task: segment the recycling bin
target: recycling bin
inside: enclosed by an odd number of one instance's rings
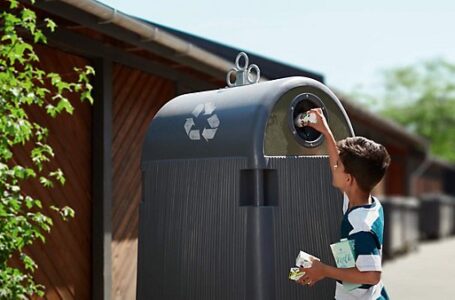
[[[389,259],[394,257],[403,252],[405,248],[405,236],[404,224],[403,220],[404,220],[403,200],[399,197],[384,197],[379,199],[384,209],[384,233],[383,254],[385,259]]]
[[[454,214],[454,207],[452,202],[448,196],[440,194],[427,194],[420,197],[420,232],[423,239],[437,239],[449,236],[453,232],[454,220],[453,218]]]
[[[289,268],[294,266],[296,256],[301,249],[318,257],[323,261],[335,265],[328,245],[339,240],[339,227],[342,216],[342,194],[331,185],[331,177],[325,140],[318,132],[306,127],[295,127],[294,120],[297,115],[313,107],[322,107],[337,140],[354,135],[351,124],[339,100],[326,86],[312,79],[301,77],[291,77],[265,82],[181,95],[173,99],[160,109],[150,124],[144,141],[141,164],[143,180],[143,193],[140,208],[137,285],[137,299],[245,299],[333,299],[335,282],[331,280],[323,280],[312,288],[303,287],[288,279]]]
[[[414,197],[404,197],[402,204],[403,224],[402,228],[404,233],[403,232],[404,244],[404,250],[407,252],[415,250],[418,248],[419,238],[419,201]]]
[[[384,226],[384,238],[383,253],[385,259],[391,259],[403,253],[415,250],[417,249],[420,237],[419,224],[419,202],[415,197],[392,196],[386,196],[379,199],[384,209],[384,217],[385,221]]]
[[[452,211],[453,215],[452,220],[452,233],[450,234],[455,235],[455,196],[451,195],[450,197],[449,195],[452,205]]]

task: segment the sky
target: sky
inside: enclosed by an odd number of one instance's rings
[[[258,0],[242,1],[234,0],[226,1],[204,0],[163,0],[159,1],[133,0],[102,0],[100,1],[125,13],[196,35],[253,53],[308,70],[318,72],[324,76],[326,84],[345,92],[350,92],[359,88],[373,90],[381,84],[381,74],[385,70],[435,58],[443,58],[455,64],[455,1],[443,0],[383,0],[379,1],[359,0],[318,0],[312,1],[298,0],[278,1]]]

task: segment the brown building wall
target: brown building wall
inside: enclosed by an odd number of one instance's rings
[[[388,144],[384,144],[391,157],[391,162],[386,175],[385,180],[385,194],[390,195],[407,195],[408,191],[407,184],[408,184],[407,163],[409,153],[407,149],[398,147],[394,145]]]
[[[441,178],[431,178],[421,177],[417,179],[416,180],[416,194],[419,195],[427,193],[444,194],[444,187]]]
[[[141,198],[141,187],[142,181],[141,177],[140,164],[143,142],[147,128],[156,112],[168,101],[173,98],[176,92],[175,83],[116,63],[113,70],[113,175],[112,242],[112,299],[135,299],[136,293],[137,249],[138,225],[138,209]]]
[[[81,103],[77,95],[69,97],[75,109],[72,116],[66,113],[54,118],[48,116],[44,110],[34,108],[27,110],[31,120],[49,128],[48,142],[53,148],[56,157],[43,169],[46,173],[61,168],[67,180],[63,187],[56,182],[53,189],[44,189],[37,180],[31,180],[23,185],[24,192],[42,201],[45,214],[52,217],[54,225],[50,234],[46,234],[46,245],[37,240],[34,245],[26,250],[37,263],[39,267],[35,274],[36,281],[46,286],[46,299],[90,299],[91,266],[91,132],[91,106],[87,103]],[[88,63],[85,59],[48,47],[35,47],[39,56],[41,68],[48,71],[57,72],[66,80],[72,80],[76,78],[73,70],[75,66],[82,67]],[[17,147],[14,151],[14,158],[16,162],[27,166],[32,166],[30,158],[31,143],[23,147]],[[75,218],[67,222],[62,221],[55,211],[48,209],[52,204],[59,207],[70,206],[75,210]]]
[[[350,118],[356,135],[365,137],[373,140],[385,146],[391,157],[391,163],[384,180],[380,184],[373,192],[378,195],[408,195],[409,173],[409,160],[413,160],[411,154],[413,146],[406,142],[401,140],[400,136],[380,126],[381,125],[374,122],[366,115],[362,114],[360,110],[358,110],[351,104],[345,103],[348,115]]]

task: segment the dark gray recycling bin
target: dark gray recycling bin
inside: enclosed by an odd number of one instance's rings
[[[417,249],[419,240],[419,203],[416,198],[412,197],[392,196],[380,197],[380,201],[384,209],[384,216],[385,220],[384,229],[384,243],[383,254],[386,259],[392,258],[399,254]]]
[[[452,220],[452,231],[451,235],[455,235],[455,196],[451,195],[449,196],[452,206],[452,211],[453,215]]]
[[[446,237],[452,233],[454,224],[454,220],[453,218],[454,214],[453,210],[455,209],[450,197],[440,194],[427,194],[420,197],[420,221],[419,221],[422,238],[435,239]]]
[[[288,279],[289,268],[294,266],[297,253],[302,250],[320,257],[322,261],[333,264],[329,244],[340,239],[339,227],[342,215],[342,195],[332,186],[325,141],[316,131],[295,128],[293,121],[295,115],[312,107],[323,106],[337,140],[354,134],[347,116],[338,99],[326,86],[309,78],[294,77],[243,86],[182,95],[170,101],[157,113],[148,130],[143,147],[142,161],[143,179],[143,200],[140,207],[137,299],[218,299],[252,300],[283,299],[333,299],[335,284],[332,280],[323,280],[313,288],[300,286]]]
[[[414,197],[405,197],[402,204],[403,214],[403,225],[404,237],[405,251],[412,251],[417,249],[418,247],[420,235],[419,228],[419,201]]]
[[[397,197],[386,197],[379,199],[382,205],[384,210],[384,237],[383,254],[386,259],[395,257],[398,254],[404,251],[405,247],[405,242],[404,234],[405,232],[403,228],[404,222],[404,211],[402,208],[402,202],[403,200]]]

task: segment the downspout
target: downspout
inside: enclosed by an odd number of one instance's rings
[[[153,25],[142,22],[103,4],[92,0],[60,0],[60,1],[84,11],[101,19],[101,23],[111,23],[128,30],[140,36],[143,41],[149,41],[154,42],[174,50],[177,52],[177,56],[186,56],[223,72],[228,72],[234,65],[230,62],[213,54],[164,31]]]
[[[411,196],[415,197],[419,196],[417,194],[417,183],[418,183],[417,179],[427,170],[431,163],[430,155],[428,151],[426,148],[425,157],[422,163],[418,166],[416,170],[412,172],[410,176],[411,178],[411,188],[410,192]]]

